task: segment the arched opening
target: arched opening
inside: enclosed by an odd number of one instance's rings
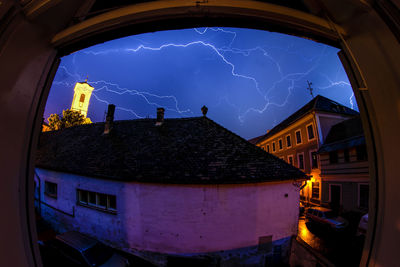
[[[296,31],[309,36],[317,36],[343,47],[344,53],[342,58],[354,88],[359,88],[354,92],[359,104],[363,121],[368,129],[366,133],[373,164],[370,168],[374,174],[371,182],[375,190],[372,194],[376,207],[371,217],[375,218],[374,229],[367,239],[367,248],[364,254],[363,263],[368,265],[389,263],[395,256],[395,245],[399,238],[398,223],[399,214],[391,205],[397,202],[398,197],[395,191],[399,184],[396,180],[396,152],[399,120],[397,80],[399,76],[397,66],[399,57],[395,35],[386,25],[372,7],[364,3],[355,3],[345,9],[353,11],[345,17],[350,21],[342,21],[337,8],[341,3],[329,5],[326,9],[332,13],[332,17],[341,22],[346,28],[348,36],[340,42],[340,38],[333,29],[325,31],[320,27],[331,28],[329,22],[323,19],[324,25],[316,25],[306,19],[307,15],[290,10],[283,17],[282,8],[262,3],[247,1],[237,5],[231,4],[217,5],[197,3],[188,6],[178,1],[178,5],[173,7],[158,3],[150,3],[150,8],[144,10],[141,17],[136,14],[132,17],[126,16],[125,9],[118,10],[115,15],[104,13],[102,19],[110,18],[109,23],[105,25],[99,16],[99,24],[92,24],[93,28],[81,27],[89,24],[86,20],[74,28],[80,30],[79,34],[65,42],[58,42],[62,38],[53,37],[53,43],[61,54],[76,47],[84,47],[91,41],[95,43],[101,41],[100,36],[112,32],[124,35],[122,29],[123,24],[137,25],[139,17],[144,19],[140,22],[148,27],[129,28],[138,32],[170,27],[177,28],[177,18],[181,18],[185,21],[205,22],[211,24],[226,24],[234,19],[241,23],[251,25],[270,22],[284,32]],[[8,208],[10,219],[3,228],[8,229],[13,223],[19,227],[13,232],[4,232],[7,237],[14,237],[9,249],[28,256],[20,260],[21,265],[35,262],[34,255],[28,255],[35,250],[32,239],[32,216],[26,208],[32,205],[33,197],[17,193],[33,191],[33,182],[26,180],[27,176],[32,177],[32,152],[29,148],[36,144],[37,135],[30,136],[34,129],[39,129],[40,122],[35,116],[43,111],[43,100],[47,92],[41,89],[44,85],[48,86],[54,74],[57,56],[54,50],[48,48],[47,43],[38,36],[36,31],[39,24],[33,25],[18,13],[5,18],[10,21],[14,19],[23,22],[6,33],[12,38],[3,46],[2,56],[5,62],[13,62],[12,66],[6,70],[5,88],[13,88],[5,93],[6,104],[12,102],[21,104],[18,110],[8,105],[2,107],[9,118],[10,126],[15,127],[14,139],[19,152],[12,152],[13,143],[5,145],[4,151],[9,157],[4,160],[8,167],[4,169],[4,175],[14,180],[5,182],[5,188],[11,188],[9,193],[4,194],[5,199],[17,199],[15,206]],[[25,8],[28,19],[38,19],[57,21],[51,14],[61,6],[32,5]],[[28,57],[13,60],[14,52],[9,48],[21,42],[20,34],[30,32],[24,37],[36,42],[25,52]],[[71,15],[76,8],[75,4],[66,4],[70,8],[61,19],[60,24],[70,20]],[[71,37],[67,31],[57,37]],[[158,25],[163,21],[170,21],[170,25]],[[18,124],[19,119],[25,120],[24,126]],[[10,134],[4,133],[4,138],[11,139]],[[48,29],[49,36],[53,36],[52,29]],[[28,89],[32,84],[36,85],[35,89]],[[30,100],[19,97],[27,95]],[[215,15],[214,21],[208,17]],[[379,89],[385,87],[384,93]],[[59,26],[56,32],[64,27]],[[292,27],[288,27],[288,20]],[[367,31],[365,24],[369,26]]]

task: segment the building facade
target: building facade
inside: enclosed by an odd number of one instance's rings
[[[306,202],[312,204],[322,204],[321,169],[321,162],[317,152],[324,142],[332,126],[340,122],[357,115],[357,112],[325,97],[318,95],[308,103],[272,129],[262,136],[249,140],[254,144],[281,159],[305,172],[310,178],[303,186],[300,192],[301,199]]]
[[[304,173],[256,147],[206,117],[177,119],[164,119],[162,109],[156,118],[114,122],[108,119],[106,123],[98,123],[77,126],[57,131],[42,133],[36,163],[37,204],[43,218],[51,223],[57,231],[77,230],[123,250],[143,256],[154,255],[207,255],[228,261],[233,260],[244,264],[248,261],[261,260],[261,265],[265,264],[265,259],[275,253],[274,248],[285,258],[289,250],[291,237],[297,234],[298,209],[300,184],[306,179]],[[103,129],[112,129],[106,135]]]
[[[337,209],[344,211],[354,210],[364,212],[368,212],[369,192],[369,174],[368,157],[366,147],[365,138],[363,133],[361,121],[359,117],[355,117],[333,126],[328,135],[325,142],[318,151],[321,163],[322,195],[321,203],[328,204]]]

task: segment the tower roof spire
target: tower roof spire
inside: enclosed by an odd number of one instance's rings
[[[85,80],[85,83],[87,83],[88,79],[88,74]]]

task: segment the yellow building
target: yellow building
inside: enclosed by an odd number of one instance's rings
[[[358,115],[357,112],[323,96],[318,95],[308,103],[270,130],[264,135],[248,140],[252,143],[281,159],[305,172],[310,178],[300,192],[301,200],[307,203],[317,204],[321,204],[324,198],[321,194],[321,165],[319,157],[317,153],[318,149],[324,144],[326,136],[333,125]]]
[[[91,95],[94,89],[94,87],[93,87],[87,83],[87,79],[86,78],[85,82],[77,82],[74,88],[74,95],[73,100],[71,106],[71,110],[79,111],[82,114],[86,117],[87,117],[87,113],[89,105]]]

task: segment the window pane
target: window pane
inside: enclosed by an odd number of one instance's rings
[[[267,147],[267,152],[270,152],[270,148],[268,144]]]
[[[279,149],[282,149],[283,147],[282,140],[279,140]]]
[[[109,206],[109,210],[110,209],[116,210],[116,196],[110,195],[108,195]]]
[[[307,126],[308,136],[309,139],[313,139],[314,138],[314,134],[312,125],[308,125],[310,126]]]
[[[301,143],[301,134],[299,130],[297,133],[296,131],[296,143],[299,144]]]
[[[299,169],[304,169],[304,158],[303,154],[299,154],[298,158],[299,160]]]
[[[107,195],[103,194],[97,194],[98,199],[97,202],[98,205],[105,208],[107,205]]]
[[[331,151],[333,152],[329,152],[329,159],[330,163],[337,163],[338,161],[338,155],[337,151]]]
[[[96,193],[92,192],[88,192],[89,200],[88,198],[88,203],[92,205],[96,205]]]
[[[311,153],[312,163],[312,167],[313,169],[318,168],[317,153],[318,152],[313,152]]]
[[[345,162],[350,162],[350,160],[349,149],[345,149],[344,152],[344,158]]]
[[[287,145],[287,147],[290,147],[291,145],[291,140],[290,135],[286,137]]]
[[[46,194],[53,197],[57,197],[57,184],[55,183],[50,182],[46,181],[45,182],[45,194]]]
[[[78,191],[79,201],[82,203],[87,204],[88,202],[88,193],[87,191],[79,190]]]
[[[275,144],[276,143],[272,143],[272,149],[274,153],[276,149]]]
[[[360,208],[368,208],[369,194],[369,185],[365,185],[361,184],[360,187],[360,203]]]

